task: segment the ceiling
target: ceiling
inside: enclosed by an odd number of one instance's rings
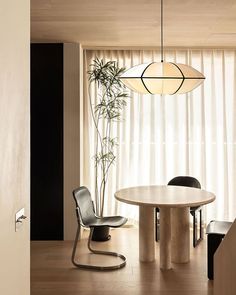
[[[36,42],[79,42],[85,47],[155,47],[160,45],[160,0],[31,0],[31,41]],[[236,0],[164,0],[164,46],[179,47],[236,47]]]

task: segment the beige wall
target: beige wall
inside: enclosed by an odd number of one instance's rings
[[[23,0],[19,1],[11,0],[1,0],[0,9],[0,36],[1,40],[0,45],[0,172],[0,239],[0,294],[9,295],[30,295],[29,286],[30,275],[29,268],[29,256],[30,252],[29,243],[29,218],[18,232],[15,232],[15,212],[24,207],[26,210],[26,215],[29,216],[30,165],[29,160],[30,156],[29,145],[29,115],[30,117],[29,87],[29,0]]]
[[[235,281],[236,275],[236,218],[235,220],[216,251],[214,257],[214,295],[236,295],[236,279]]]
[[[80,142],[82,142],[82,128],[81,124],[82,120],[82,101],[81,95],[82,91],[83,57],[82,47],[78,44],[73,44],[69,43],[64,45],[64,240],[74,240],[77,225],[75,213],[75,204],[72,195],[72,191],[80,185],[80,182],[82,165],[81,156],[82,152]]]

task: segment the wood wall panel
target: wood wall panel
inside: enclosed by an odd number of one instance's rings
[[[0,165],[1,169],[0,182],[0,222],[1,226],[0,235],[0,295],[30,295],[30,249],[29,236],[30,214],[29,202],[30,196],[30,115],[29,74],[30,50],[29,46],[30,22],[29,0],[23,0],[19,1],[11,0],[1,0],[0,9],[0,18],[1,22],[0,31],[1,40],[0,47]],[[25,214],[28,218],[23,223],[19,231],[15,232],[15,214],[20,208],[25,208]]]
[[[80,95],[82,84],[80,80],[80,74],[82,70],[82,50],[79,44],[73,44],[65,43],[64,46],[64,240],[70,240],[74,239],[77,225],[75,211],[75,204],[72,195],[72,191],[80,185],[80,174],[81,164],[80,157],[81,149],[80,151],[81,123],[80,125],[81,119],[80,113],[81,113],[80,103],[81,105]]]
[[[236,219],[230,229],[223,240],[215,253],[214,258],[214,295],[236,295]]]
[[[120,47],[128,46],[149,47],[151,46],[159,49],[160,43],[160,1],[152,0],[123,0],[117,1],[105,0],[101,1],[95,0],[86,1],[82,0],[31,0],[31,37],[33,41],[44,42],[79,42],[84,46],[95,47],[93,46]],[[201,47],[211,46],[212,47],[231,46],[235,47],[236,43],[235,33],[236,21],[236,6],[234,0],[221,1],[223,0],[202,1],[190,0],[185,1],[179,0],[169,0],[164,2],[164,45],[173,47],[180,46],[190,47],[194,46]]]

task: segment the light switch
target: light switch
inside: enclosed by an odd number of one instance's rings
[[[17,232],[22,225],[23,225],[24,219],[26,219],[25,213],[25,209],[24,208],[20,209],[17,213],[16,211],[15,218],[15,231]]]

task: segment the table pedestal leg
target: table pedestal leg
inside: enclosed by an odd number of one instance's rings
[[[166,207],[167,208],[164,207],[160,208],[160,268],[164,270],[172,269],[171,268],[171,209]]]
[[[190,237],[189,216],[189,207],[186,207],[182,208],[172,208],[172,214],[171,219],[172,231],[171,252],[171,261],[175,263],[184,263],[189,262],[190,258]]]
[[[140,261],[145,262],[151,262],[155,260],[155,251],[154,230],[154,208],[152,207],[143,206],[139,206],[139,257]]]

